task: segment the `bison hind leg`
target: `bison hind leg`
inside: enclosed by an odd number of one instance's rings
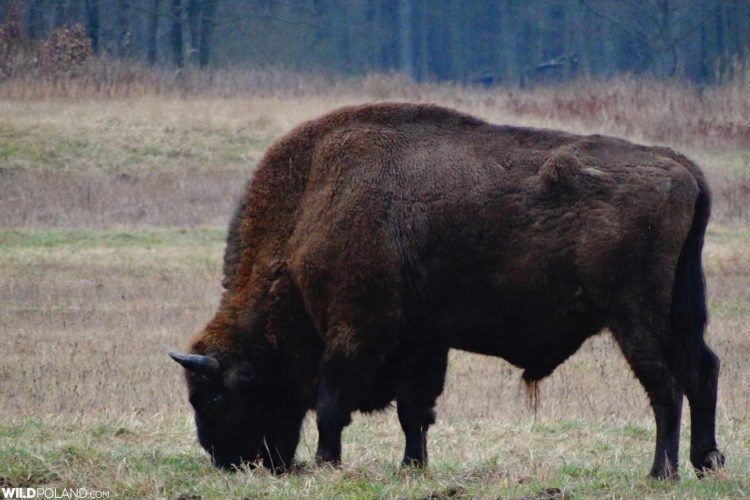
[[[684,389],[679,375],[668,357],[668,351],[660,340],[660,327],[641,321],[631,319],[630,321],[612,325],[613,334],[631,368],[649,397],[656,423],[656,440],[653,464],[649,475],[656,479],[665,479],[678,480],[678,462],[680,427]]]
[[[699,478],[703,478],[707,472],[718,471],[724,467],[725,456],[717,449],[715,429],[717,390],[719,371],[719,359],[707,345],[704,340],[700,338],[695,354],[691,356],[686,390],[691,412],[691,443],[690,458]]]

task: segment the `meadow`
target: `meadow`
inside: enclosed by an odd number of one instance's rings
[[[98,80],[10,81],[0,86],[0,487],[77,487],[107,491],[122,498],[329,497],[364,498],[736,498],[750,495],[750,298],[750,74],[717,88],[702,89],[626,78],[525,90],[408,83],[394,76],[375,75],[361,80],[333,82],[315,76],[254,72],[181,75],[139,74],[124,79],[116,67]],[[438,422],[430,431],[431,465],[425,472],[398,468],[403,439],[393,408],[374,415],[357,415],[344,435],[344,468],[336,470],[311,466],[317,436],[312,413],[307,417],[298,453],[302,471],[277,477],[259,469],[230,473],[214,470],[196,441],[181,371],[165,354],[210,319],[219,301],[225,226],[253,168],[271,142],[298,123],[343,105],[378,100],[403,100],[444,104],[495,122],[618,135],[643,143],[669,145],[701,163],[713,188],[715,203],[704,254],[711,320],[706,337],[722,360],[718,414],[718,441],[728,460],[726,471],[700,482],[688,465],[689,415],[684,413],[680,483],[647,480],[653,450],[654,424],[646,396],[606,332],[592,340],[540,385],[537,406],[528,405],[519,370],[500,359],[452,352],[445,392],[438,402]]]

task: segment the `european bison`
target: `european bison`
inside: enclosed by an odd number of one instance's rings
[[[697,165],[667,148],[641,146],[610,137],[574,135],[558,131],[492,125],[455,111],[429,105],[379,104],[341,109],[300,126],[274,144],[261,161],[230,224],[224,263],[224,292],[218,314],[187,345],[188,354],[169,353],[185,370],[199,440],[217,466],[228,467],[258,461],[277,471],[292,464],[304,414],[315,408],[319,433],[317,462],[340,464],[342,432],[354,410],[369,412],[384,408],[394,399],[406,441],[403,464],[426,464],[426,436],[444,380],[449,348],[502,357],[522,369],[528,382],[545,378],[589,337],[608,327],[650,399],[656,419],[656,446],[651,475],[658,478],[676,477],[683,393],[691,407],[691,460],[698,473],[723,467],[724,457],[716,448],[714,424],[719,361],[702,339],[707,318],[701,255],[710,204],[709,188]]]

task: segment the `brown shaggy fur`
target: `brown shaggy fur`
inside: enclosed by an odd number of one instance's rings
[[[189,352],[219,359],[225,372],[249,363],[258,387],[275,388],[264,397],[238,392],[272,414],[281,406],[295,407],[295,416],[315,407],[321,432],[318,459],[336,463],[340,458],[340,434],[353,410],[373,411],[397,399],[400,421],[406,436],[405,463],[426,462],[426,430],[433,420],[432,407],[441,391],[448,349],[453,348],[499,356],[524,369],[524,379],[534,382],[548,375],[592,335],[609,326],[652,401],[657,422],[657,446],[652,476],[670,477],[676,467],[682,393],[690,398],[694,423],[691,459],[699,470],[720,465],[713,434],[717,360],[704,343],[705,303],[699,257],[711,198],[703,175],[695,164],[669,149],[641,146],[610,137],[573,135],[558,131],[492,125],[458,112],[429,105],[381,104],[342,109],[302,125],[274,144],[263,158],[230,225],[225,261],[224,295],[217,316],[189,342]],[[232,433],[260,433],[269,441],[300,430],[250,429],[239,419]],[[234,450],[223,462],[274,458],[256,450]],[[292,438],[275,459],[288,465],[297,441]],[[188,374],[192,394],[207,390]],[[222,453],[219,441],[208,439],[215,458]],[[290,400],[279,404],[274,391],[281,391]]]

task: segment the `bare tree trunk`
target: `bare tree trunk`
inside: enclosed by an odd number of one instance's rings
[[[201,17],[200,43],[199,50],[199,64],[201,68],[207,67],[210,61],[211,39],[212,33],[217,20],[215,19],[218,0],[204,0],[202,16]]]
[[[351,42],[348,30],[350,24],[349,13],[349,7],[348,2],[344,1],[339,4],[336,9],[332,9],[334,26],[334,32],[335,36],[334,41],[336,49],[336,53],[337,69],[345,74],[350,74],[352,67],[351,46]]]
[[[130,56],[130,12],[130,0],[118,0],[118,11],[117,20],[118,24],[117,43],[117,55],[122,58]]]
[[[173,61],[176,66],[181,67],[184,65],[183,50],[182,19],[182,7],[181,0],[172,0],[172,20],[171,39],[172,55]]]
[[[415,43],[416,52],[413,65],[414,71],[414,76],[417,81],[424,81],[430,78],[428,31],[428,24],[430,20],[426,11],[426,6],[421,2],[416,2],[416,6],[412,7],[417,9],[417,15],[413,17],[412,30],[412,39]]]
[[[57,0],[54,4],[54,24],[55,28],[63,27],[66,23],[65,8],[65,0]]]
[[[707,48],[708,41],[707,38],[707,27],[705,22],[700,25],[699,67],[699,80],[703,83],[708,82],[710,78],[709,58]],[[706,11],[705,4],[706,0],[702,0],[701,6],[704,8],[701,10]]]
[[[187,18],[190,37],[189,61],[193,64],[196,60],[200,45],[200,16],[202,9],[202,4],[201,0],[188,0],[187,9]]]
[[[727,67],[726,63],[727,59],[725,39],[725,29],[723,12],[724,8],[722,7],[717,13],[715,18],[716,22],[715,26],[716,30],[716,58],[718,65],[718,75],[719,81],[723,81],[725,77]]]
[[[412,0],[399,0],[398,7],[399,43],[399,70],[410,78],[414,78],[413,55],[412,26]]]
[[[68,5],[67,12],[66,16],[69,23],[73,24],[81,22],[81,0],[69,0]]]
[[[151,12],[149,14],[149,21],[147,39],[147,60],[148,64],[153,65],[156,63],[157,55],[158,28],[159,24],[159,14],[160,0],[153,0]]]
[[[511,71],[510,70],[509,58],[507,54],[510,46],[509,37],[510,31],[509,14],[506,1],[499,1],[497,7],[497,28],[495,34],[495,45],[494,49],[497,55],[496,68],[498,82],[508,83]]]
[[[98,54],[100,49],[99,44],[99,0],[86,0],[87,30],[88,35],[91,41],[92,48],[94,53]]]
[[[26,20],[27,34],[28,38],[33,41],[42,37],[44,30],[44,22],[43,9],[40,4],[41,0],[29,0]]]
[[[7,0],[0,5],[0,23],[5,33],[9,40],[18,41],[23,41],[27,34],[24,28],[24,11],[26,6],[24,2],[20,2],[17,0]]]

